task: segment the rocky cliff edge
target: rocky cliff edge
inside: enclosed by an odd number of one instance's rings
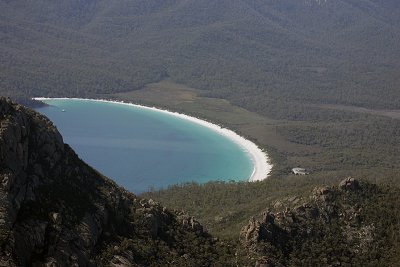
[[[159,266],[163,265],[178,266],[208,266],[218,259],[215,243],[194,218],[183,213],[170,210],[151,200],[140,199],[128,192],[81,161],[70,147],[63,143],[62,137],[53,124],[45,117],[31,110],[16,104],[5,98],[0,99],[0,266],[105,266]]]

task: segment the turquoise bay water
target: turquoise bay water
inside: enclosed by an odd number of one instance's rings
[[[174,184],[194,181],[199,183],[203,183],[211,180],[247,180],[252,173],[253,165],[247,153],[232,141],[205,127],[189,121],[161,112],[113,103],[84,100],[51,99],[43,101],[50,105],[36,110],[52,119],[64,138],[64,142],[69,144],[84,161],[99,171],[134,193],[144,192],[151,188],[158,189]]]

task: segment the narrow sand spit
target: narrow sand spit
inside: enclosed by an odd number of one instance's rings
[[[139,108],[152,110],[165,113],[176,117],[190,121],[208,128],[212,130],[221,135],[230,139],[238,145],[248,154],[251,159],[253,163],[254,168],[252,173],[250,177],[249,176],[249,181],[260,181],[265,179],[268,175],[272,168],[272,164],[269,163],[269,159],[266,153],[260,149],[257,145],[250,141],[244,138],[233,131],[226,128],[223,128],[218,125],[212,123],[201,119],[183,114],[162,109],[124,102],[122,101],[116,101],[101,99],[70,98],[50,98],[36,97],[32,98],[39,101],[44,100],[48,100],[52,99],[59,100],[74,100],[93,101],[113,103],[118,104],[131,106]]]

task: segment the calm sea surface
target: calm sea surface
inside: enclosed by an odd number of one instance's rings
[[[199,183],[203,183],[211,180],[247,180],[252,173],[253,165],[248,155],[237,144],[205,127],[161,112],[113,103],[98,102],[85,100],[66,100],[53,99],[43,101],[51,106],[36,109],[51,119],[64,137],[64,141],[72,147],[82,159],[99,171],[134,193],[144,192],[152,188],[156,189],[164,188],[169,185],[194,181]]]

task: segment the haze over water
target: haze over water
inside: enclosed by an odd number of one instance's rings
[[[253,170],[253,164],[248,154],[238,145],[229,139],[201,125],[168,114],[147,109],[114,103],[69,99],[50,99],[43,101],[52,106],[36,109],[51,119],[64,137],[64,142],[69,144],[83,160],[99,171],[134,193],[144,192],[152,188],[157,189],[174,184],[194,181],[199,183],[203,183],[211,180],[248,180]]]

